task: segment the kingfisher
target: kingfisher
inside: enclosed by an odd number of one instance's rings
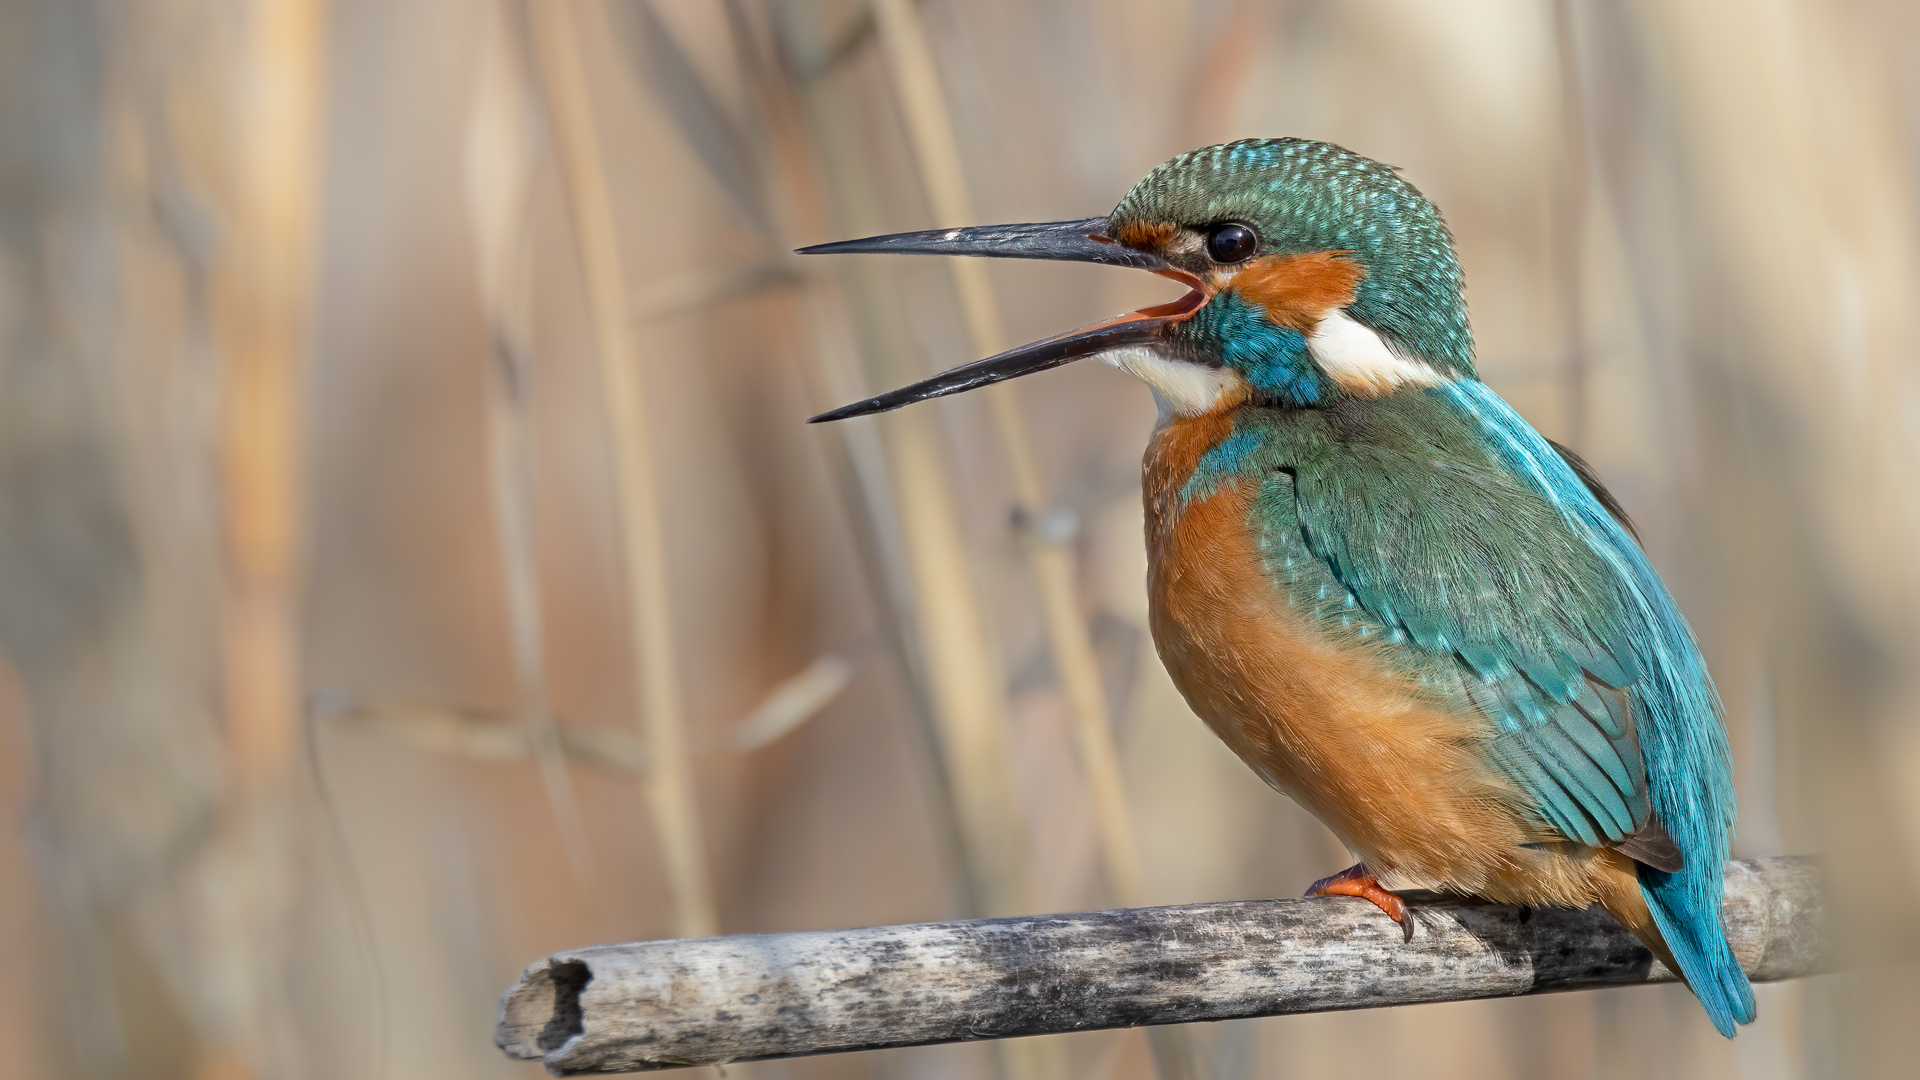
[[[1252,771],[1323,821],[1360,861],[1307,891],[1371,900],[1411,938],[1414,924],[1397,890],[1425,887],[1528,907],[1601,905],[1687,983],[1723,1036],[1755,1018],[1754,993],[1725,936],[1720,902],[1736,807],[1720,701],[1688,624],[1639,544],[1624,510],[1581,457],[1541,435],[1477,376],[1460,265],[1441,213],[1396,169],[1324,141],[1247,139],[1185,153],[1153,169],[1103,218],[896,234],[802,248],[801,254],[912,253],[1076,261],[1139,268],[1186,285],[1184,297],[999,354],[813,418],[814,423],[862,416],[1095,357],[1145,381],[1159,406],[1143,465],[1151,632],[1161,659],[1191,708]]]

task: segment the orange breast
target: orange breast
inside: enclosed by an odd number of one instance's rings
[[[1156,432],[1145,461],[1151,628],[1161,659],[1190,705],[1243,761],[1326,823],[1378,875],[1520,903],[1590,903],[1596,896],[1585,853],[1537,848],[1510,789],[1490,772],[1471,744],[1490,730],[1484,716],[1463,713],[1421,691],[1416,678],[1394,668],[1380,651],[1357,642],[1336,641],[1288,602],[1261,569],[1248,519],[1249,484],[1225,484],[1216,494],[1181,505],[1179,492],[1203,454],[1231,432],[1231,409],[1171,421]]]

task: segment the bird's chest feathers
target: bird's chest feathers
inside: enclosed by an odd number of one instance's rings
[[[1341,604],[1344,590],[1336,589],[1315,607],[1278,588],[1268,568],[1277,544],[1251,513],[1262,479],[1246,472],[1210,477],[1221,457],[1235,454],[1232,413],[1225,410],[1204,416],[1172,419],[1157,430],[1144,462],[1151,628],[1161,658],[1187,701],[1225,743],[1268,782],[1308,807],[1356,850],[1397,853],[1408,847],[1381,836],[1378,825],[1411,804],[1444,807],[1459,801],[1449,793],[1476,786],[1460,750],[1469,723],[1422,692],[1417,673],[1396,665],[1391,652],[1328,623],[1326,611]]]
[[[1203,465],[1219,458],[1215,451],[1233,437],[1231,409],[1203,416],[1171,419],[1157,430],[1144,463],[1151,624],[1156,646],[1177,686],[1218,736],[1269,782],[1298,798],[1315,761],[1327,755],[1312,713],[1321,688],[1354,682],[1354,670],[1307,621],[1296,614],[1263,575],[1248,513],[1253,485],[1240,477],[1209,487]]]

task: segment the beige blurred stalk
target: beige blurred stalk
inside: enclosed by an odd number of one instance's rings
[[[270,791],[288,776],[297,739],[300,690],[297,640],[301,513],[300,388],[311,323],[318,187],[322,175],[323,99],[327,5],[321,0],[261,0],[246,11],[244,98],[240,98],[232,202],[236,238],[215,280],[213,303],[225,368],[220,449],[225,480],[227,577],[224,625],[224,705],[236,781],[246,792]]]
[[[977,644],[966,647],[966,657],[928,655],[923,627],[960,623],[953,633],[981,635],[971,561],[950,566],[932,591],[894,581],[888,569],[882,486],[951,491],[938,455],[890,455],[896,433],[835,424],[822,442],[836,476],[837,495],[856,545],[860,567],[919,729],[934,832],[955,875],[961,910],[974,916],[990,910],[1018,910],[1025,891],[1022,836],[1010,778],[1005,711],[992,700],[966,696],[967,679],[983,684],[998,674],[989,654]],[[820,104],[795,68],[791,42],[776,28],[739,18],[732,27],[765,128],[767,200],[794,245],[828,231],[828,199],[819,174],[820,159],[846,143],[846,122]],[[878,346],[851,326],[845,296],[828,275],[806,275],[799,295],[806,333],[800,335],[812,405],[817,412],[865,393],[859,355]],[[965,547],[950,515],[937,521],[921,520],[916,529],[950,552]],[[917,573],[939,570],[937,551],[902,544]],[[834,674],[831,654],[794,678],[818,686]],[[737,728],[738,746],[772,725],[758,712]],[[903,531],[924,514],[897,502],[894,507]],[[813,10],[796,6],[793,20],[811,27]],[[763,710],[783,695],[777,690]]]
[[[221,1080],[250,1075],[282,1047],[267,1047],[279,994],[256,991],[276,985],[299,862],[291,796],[302,788],[297,771],[302,693],[299,657],[303,483],[301,393],[313,319],[319,186],[322,178],[328,6],[323,0],[258,0],[243,11],[228,204],[233,226],[213,276],[209,307],[223,367],[218,453],[224,486],[225,577],[221,629],[222,711],[230,753],[230,792],[214,860],[225,870],[209,883],[239,917],[224,930],[243,939],[227,943],[234,959],[254,969],[234,988],[247,1029],[209,1032],[210,1049],[203,1068]]]
[[[968,865],[976,876],[975,893],[988,915],[1014,914],[1028,910],[1030,891],[1025,865],[1026,845],[1019,799],[1012,782],[1002,668],[992,650],[990,629],[982,612],[956,508],[957,498],[933,428],[915,418],[890,417],[886,422],[890,475],[912,581],[916,630],[936,715],[939,719]]]
[[[897,553],[904,566],[906,599],[892,600],[912,631],[905,653],[930,717],[941,785],[950,807],[962,887],[971,916],[1029,912],[1033,896],[1027,864],[1029,826],[1014,779],[1004,671],[995,647],[994,630],[981,602],[981,583],[959,514],[960,499],[934,417],[907,413],[881,417],[878,441],[857,430],[839,431],[853,467],[843,482],[871,506],[886,504],[893,510]],[[806,128],[792,115],[776,126],[798,216],[818,227],[815,189],[802,162],[807,149],[791,143],[803,131],[812,152],[844,174],[870,172],[876,163],[861,151],[857,125],[815,86],[793,88],[805,102]],[[841,361],[849,351],[860,353],[887,377],[910,334],[902,312],[870,309],[855,324],[858,349],[847,349],[848,335],[833,316],[840,308],[824,289],[815,298],[826,302],[813,312],[819,342],[814,353],[818,386],[835,402],[864,393],[859,376]],[[843,217],[856,200],[827,186]],[[793,19],[811,22],[813,5],[800,5]],[[885,493],[862,490],[876,475]]]
[[[1073,560],[1063,538],[1045,536],[1039,524],[1050,507],[1019,410],[1017,390],[1003,382],[985,390],[1016,500],[1016,512],[1028,531],[1026,551],[1046,620],[1053,659],[1073,708],[1080,757],[1095,807],[1096,829],[1115,901],[1126,906],[1141,903],[1139,858],[1111,731],[1111,716],[1087,626],[1074,590]],[[939,226],[977,224],[957,142],[923,30],[910,0],[874,0],[873,8],[928,199]],[[1002,352],[1008,345],[984,261],[970,258],[946,259],[976,354],[984,356]]]
[[[648,440],[638,353],[628,307],[630,290],[621,260],[591,102],[585,82],[574,3],[569,0],[535,0],[526,6],[534,53],[553,130],[576,249],[583,271],[609,429],[614,445],[621,535],[624,544],[636,703],[641,713],[651,767],[646,780],[648,799],[661,842],[678,936],[703,937],[719,932],[717,910],[701,832],[674,642],[670,590],[655,462]]]
[[[515,680],[545,794],[553,810],[569,864],[583,887],[593,879],[593,858],[549,697],[535,496],[536,469],[531,398],[535,378],[529,290],[529,193],[536,157],[532,96],[508,10],[497,0],[486,6],[467,134],[467,192],[482,302],[485,306],[491,349],[485,359],[487,474],[501,554],[502,581]]]

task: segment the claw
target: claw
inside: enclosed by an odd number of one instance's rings
[[[1413,934],[1413,923],[1405,902],[1394,893],[1384,888],[1363,863],[1315,882],[1304,895],[1308,897],[1331,895],[1351,896],[1371,901],[1402,927],[1405,942],[1411,942]]]

